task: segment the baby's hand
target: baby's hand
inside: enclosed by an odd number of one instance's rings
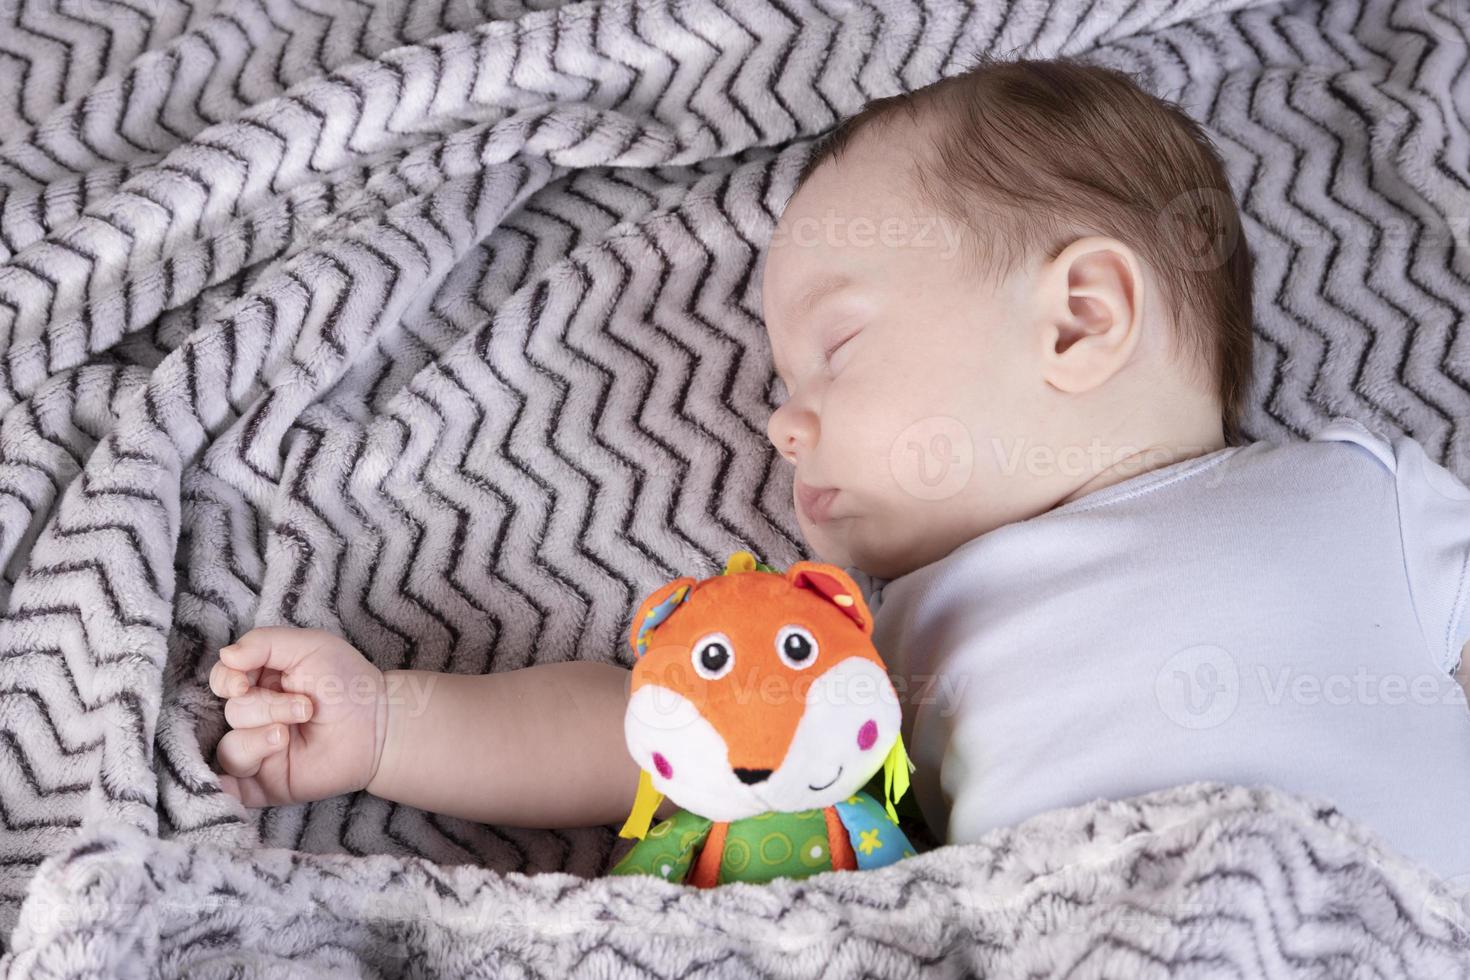
[[[379,759],[386,711],[379,713],[385,689],[383,673],[345,640],[323,630],[282,627],[254,628],[223,649],[210,674],[210,690],[226,699],[225,716],[232,729],[221,738],[216,751],[222,789],[249,807],[303,803],[361,790],[370,783]]]

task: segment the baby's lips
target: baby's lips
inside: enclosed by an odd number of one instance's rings
[[[821,523],[829,518],[833,502],[840,491],[835,488],[814,487],[797,479],[795,485],[795,494],[798,505],[806,517],[814,523]]]

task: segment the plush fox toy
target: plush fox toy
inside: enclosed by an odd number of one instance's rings
[[[871,639],[872,618],[857,586],[844,571],[828,563],[800,562],[783,574],[738,551],[721,574],[701,581],[680,577],[646,597],[635,617],[629,639],[637,656],[624,728],[628,747],[642,769],[635,806],[620,835],[641,839],[610,873],[649,874],[702,887],[883,866],[915,852],[897,825],[893,802],[907,790],[910,767],[899,734],[901,706]],[[653,813],[665,795],[685,809],[650,830]],[[860,790],[882,767],[886,807]]]

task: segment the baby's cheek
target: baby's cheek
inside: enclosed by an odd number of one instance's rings
[[[866,514],[852,521],[843,522],[825,542],[831,557],[821,559],[842,568],[854,567],[871,576],[888,579],[899,577],[891,571],[896,568],[904,568],[914,541],[917,517],[893,517],[886,511],[880,514]]]

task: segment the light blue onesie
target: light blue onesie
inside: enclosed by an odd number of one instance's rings
[[[1470,711],[1452,675],[1470,633],[1470,491],[1409,438],[1387,443],[1353,421],[1337,420],[1308,442],[1232,447],[1132,478],[1027,521],[1001,527],[896,580],[875,583],[875,643],[896,676],[926,700],[904,717],[916,795],[935,832],[961,843],[1048,809],[1130,795],[1201,779],[1264,785],[1328,798],[1409,857],[1446,877],[1470,872]]]

